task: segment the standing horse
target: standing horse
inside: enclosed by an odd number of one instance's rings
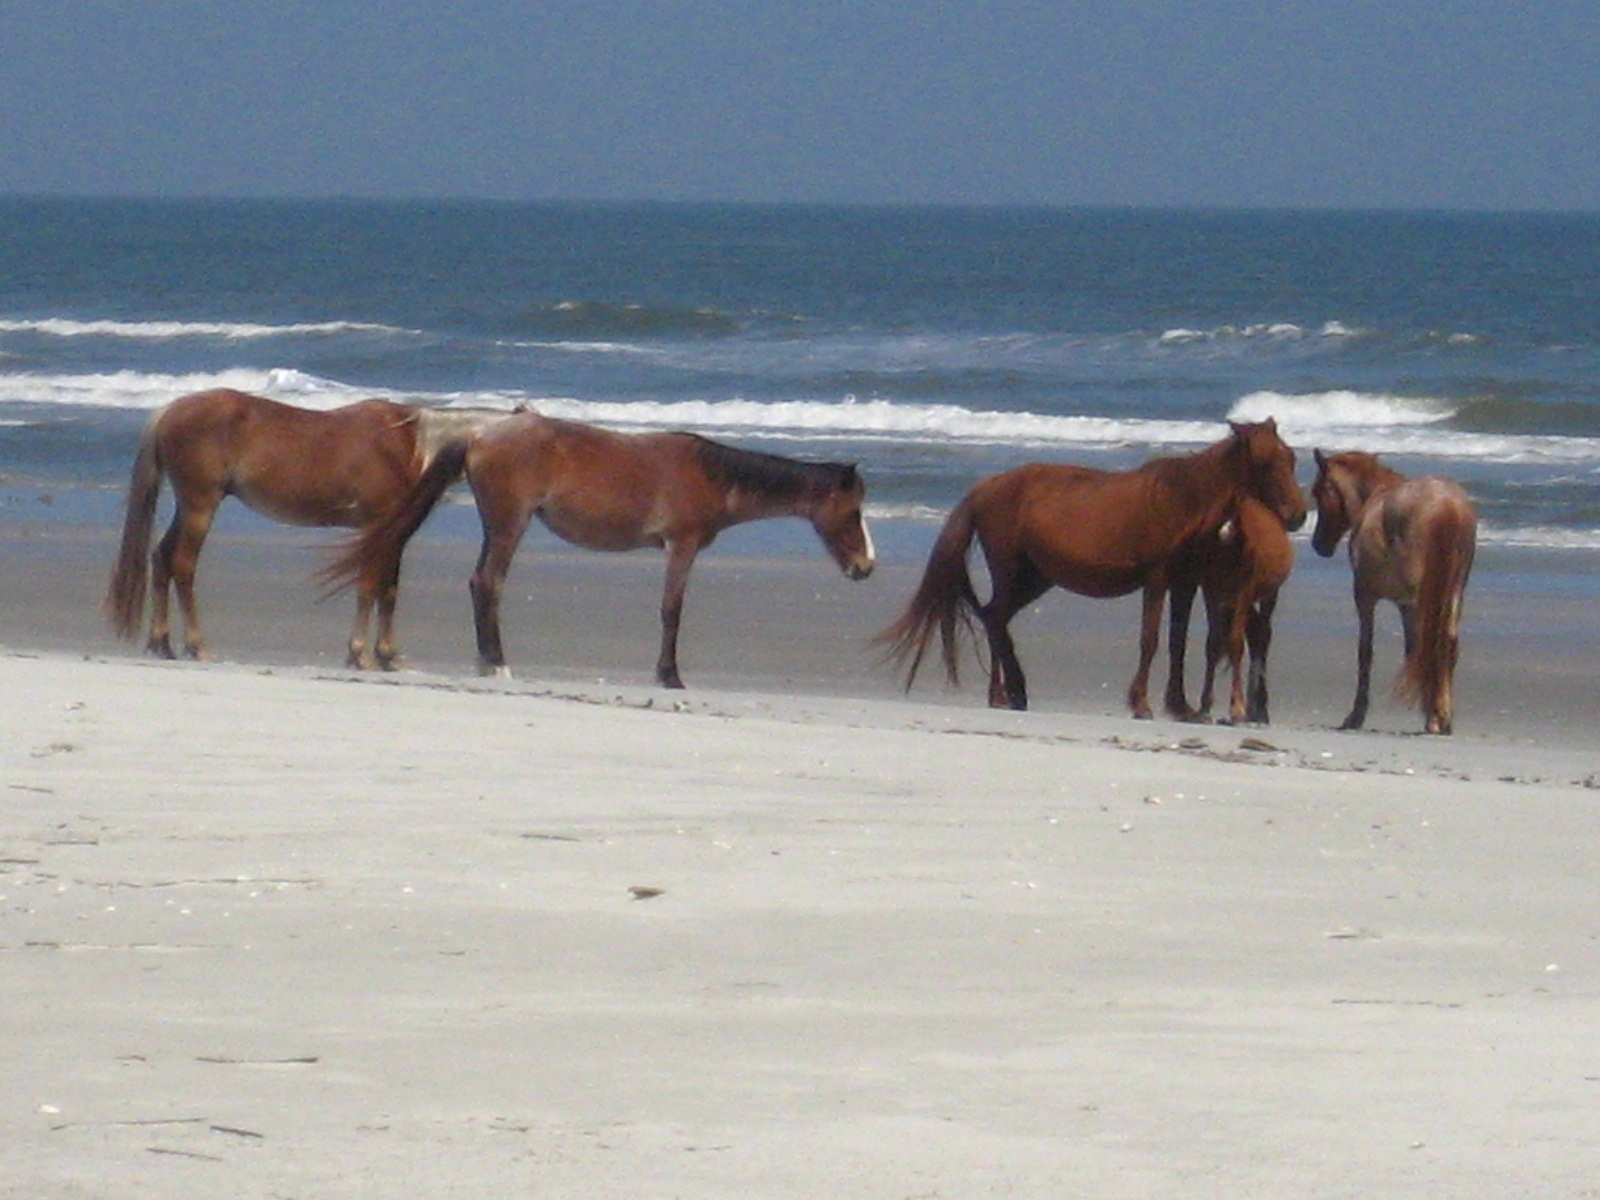
[[[131,473],[121,544],[103,608],[119,636],[135,638],[144,613],[147,593],[153,590],[147,650],[170,659],[169,587],[176,591],[184,622],[184,651],[192,659],[209,657],[194,595],[198,559],[220,503],[231,494],[265,517],[291,525],[361,527],[389,513],[441,446],[504,414],[482,410],[430,410],[373,398],[324,412],[299,408],[227,388],[183,396],[158,411],[146,425]],[[376,579],[360,590],[346,659],[352,667],[394,666],[393,622],[398,576]],[[171,523],[152,556],[149,547],[162,480],[170,482],[176,506]],[[374,604],[379,614],[376,650],[368,648],[367,629]]]
[[[1015,615],[1055,585],[1089,597],[1106,598],[1143,590],[1139,664],[1127,693],[1134,717],[1149,718],[1148,676],[1158,646],[1160,617],[1175,557],[1193,550],[1198,540],[1212,537],[1248,494],[1257,498],[1288,527],[1297,529],[1307,515],[1304,497],[1294,477],[1295,457],[1270,420],[1256,424],[1231,424],[1228,437],[1195,454],[1157,458],[1132,471],[1108,472],[1073,465],[1029,464],[978,482],[953,510],[934,545],[918,589],[904,614],[875,640],[888,646],[887,660],[905,666],[909,690],[935,630],[939,631],[947,676],[957,684],[956,628],[978,616],[991,651],[989,701],[993,707],[1027,708],[1026,682],[1008,627]],[[991,598],[978,603],[966,562],[973,538],[982,546],[991,582]]]
[[[1167,712],[1181,719],[1205,718],[1212,708],[1216,669],[1226,653],[1232,675],[1228,722],[1269,723],[1267,662],[1278,595],[1294,566],[1294,549],[1281,519],[1252,496],[1243,497],[1234,516],[1212,538],[1203,540],[1192,557],[1186,556],[1181,569],[1174,572],[1169,633],[1170,664],[1166,697]],[[1203,596],[1207,622],[1204,680],[1198,708],[1190,709],[1185,696],[1184,666],[1189,618],[1197,589]],[[1249,648],[1248,689],[1244,686],[1243,655]]]
[[[1340,728],[1361,729],[1368,711],[1376,603],[1382,598],[1396,603],[1402,618],[1405,659],[1396,687],[1397,697],[1421,704],[1427,734],[1451,734],[1453,725],[1453,673],[1459,654],[1459,632],[1464,593],[1475,555],[1477,514],[1466,492],[1455,481],[1433,476],[1409,479],[1364,451],[1326,455],[1316,450],[1318,473],[1312,490],[1318,517],[1311,544],[1319,555],[1330,557],[1347,531],[1358,622],[1358,683],[1354,704]]]
[[[505,577],[530,520],[536,516],[557,536],[582,548],[612,552],[657,545],[667,551],[666,575],[660,610],[662,631],[655,678],[667,688],[682,688],[677,659],[677,640],[688,576],[696,556],[725,528],[757,519],[797,515],[809,521],[842,571],[854,580],[868,576],[876,559],[862,511],[865,486],[854,465],[805,462],[739,449],[683,432],[625,434],[527,412],[511,418],[441,452],[391,516],[366,530],[322,576],[336,588],[354,583],[367,590],[378,580],[397,576],[404,548],[448,487],[464,473],[474,494],[484,531],[480,555],[471,580],[480,674],[507,674],[498,613]]]

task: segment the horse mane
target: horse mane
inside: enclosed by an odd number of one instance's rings
[[[854,468],[843,464],[805,461],[734,447],[694,434],[683,434],[692,440],[695,455],[709,476],[725,486],[783,501],[798,500],[848,487]]]

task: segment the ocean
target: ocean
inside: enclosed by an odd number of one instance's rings
[[[1600,550],[1600,214],[1526,215],[547,203],[48,199],[0,198],[0,521],[115,523],[139,431],[150,413],[184,393],[223,384],[318,409],[376,394],[440,405],[521,406],[623,429],[682,428],[777,453],[860,463],[881,547],[916,556],[951,505],[979,477],[1039,458],[1119,468],[1219,439],[1228,419],[1277,418],[1310,484],[1312,447],[1382,451],[1400,471],[1457,477],[1480,504],[1483,546],[1534,553],[1569,577],[1586,580]],[[441,526],[452,536],[476,536],[469,509]]]

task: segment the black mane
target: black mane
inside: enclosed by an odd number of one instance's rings
[[[845,464],[805,461],[729,446],[691,433],[701,464],[711,477],[724,485],[775,499],[790,500],[839,490],[849,486],[855,473],[854,468]]]

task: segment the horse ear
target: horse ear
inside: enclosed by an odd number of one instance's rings
[[[1325,467],[1327,459],[1323,451],[1319,448],[1314,448],[1313,453],[1315,462],[1319,469]]]
[[[861,478],[857,463],[852,462],[844,465],[842,473],[843,485],[848,488],[853,488],[861,484]]]

